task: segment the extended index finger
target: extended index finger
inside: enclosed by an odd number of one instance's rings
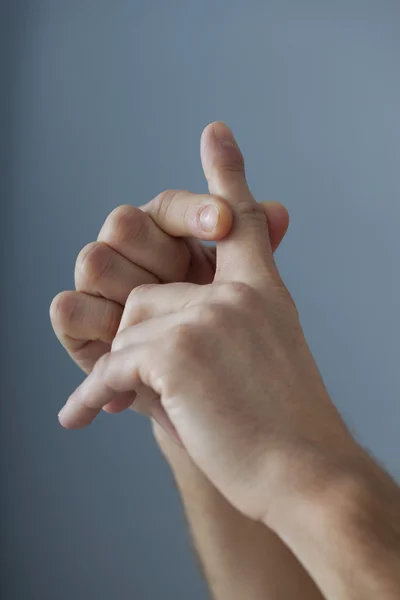
[[[269,236],[266,213],[253,197],[246,180],[243,156],[235,139],[229,128],[223,122],[215,122],[206,127],[201,137],[201,157],[204,172],[209,185],[210,193],[219,195],[227,201],[233,212],[234,221],[232,229],[228,236],[217,242],[217,259],[216,280],[237,280],[249,282],[263,274],[276,270]]]

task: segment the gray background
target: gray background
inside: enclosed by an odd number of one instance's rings
[[[73,263],[80,248],[95,237],[108,212],[120,203],[142,204],[167,187],[206,191],[199,160],[199,137],[205,124],[219,118],[231,125],[244,151],[250,183],[257,199],[275,198],[286,204],[291,214],[291,229],[278,255],[279,266],[300,308],[306,332],[332,396],[363,443],[371,449],[395,476],[399,477],[400,384],[398,358],[400,288],[398,262],[400,255],[400,2],[392,1],[203,0],[199,1],[14,0],[1,3],[1,36],[2,196],[1,475],[1,540],[2,558],[1,597],[7,600],[61,599],[206,598],[206,592],[192,557],[172,481],[152,441],[148,423],[132,414],[102,416],[85,432],[65,432],[57,425],[57,411],[83,377],[52,336],[47,309],[56,292],[73,287]]]

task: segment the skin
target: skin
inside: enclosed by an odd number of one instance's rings
[[[183,503],[192,536],[203,571],[213,595],[216,600],[282,600],[293,598],[301,600],[321,600],[322,596],[309,576],[292,553],[271,530],[258,522],[247,518],[233,507],[221,494],[193,462],[185,450],[175,443],[156,422],[153,426],[155,436],[164,456],[169,464]]]
[[[169,424],[195,465],[237,512],[269,527],[293,552],[327,599],[397,598],[400,592],[400,496],[398,487],[355,442],[330,399],[302,331],[297,310],[275,264],[265,211],[253,198],[245,180],[243,157],[230,131],[223,123],[214,123],[203,132],[201,148],[203,166],[211,194],[224,199],[232,211],[233,225],[229,235],[217,241],[215,273],[211,283],[180,282],[136,287],[129,295],[118,331],[107,354],[102,355],[83,384],[72,395],[58,417],[62,425],[69,428],[88,426],[103,407],[119,411],[131,405],[135,393],[148,412]]]
[[[148,283],[183,282],[210,284],[215,276],[215,248],[203,245],[201,240],[219,240],[229,234],[232,224],[232,212],[229,204],[217,196],[192,194],[182,190],[168,190],[141,207],[120,206],[110,214],[100,232],[97,240],[84,247],[77,258],[75,270],[76,290],[59,293],[52,303],[50,313],[55,333],[71,357],[86,373],[90,373],[98,358],[111,350],[111,343],[119,328],[123,309],[132,289]],[[185,450],[177,444],[168,420],[160,413],[155,415],[164,427],[166,432],[153,420],[155,438],[173,473],[183,501],[198,554],[214,597],[218,600],[234,600],[245,597],[251,600],[278,600],[290,597],[318,600],[321,596],[311,579],[291,552],[269,528],[246,517],[229,504],[191,459]],[[268,222],[268,233],[273,251],[277,249],[287,230],[289,219],[286,209],[277,202],[263,202],[259,205],[265,212]],[[215,228],[207,233],[199,227],[197,207],[210,204],[218,205],[220,217]],[[135,411],[140,406],[147,415],[146,395],[133,393]],[[124,407],[115,400],[103,408],[108,412],[117,412]],[[241,578],[237,578],[237,564],[241,566]],[[148,257],[154,260],[152,264],[147,263]]]

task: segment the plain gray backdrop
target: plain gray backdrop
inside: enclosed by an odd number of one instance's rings
[[[223,119],[234,131],[246,157],[249,182],[257,199],[278,199],[288,207],[291,217],[290,230],[277,256],[285,280],[299,306],[306,334],[333,398],[362,443],[398,478],[400,474],[399,278],[400,238],[400,4],[399,0],[201,0],[118,0],[12,0],[1,3],[2,228],[1,417],[1,598],[5,600],[206,599],[207,593],[193,558],[177,496],[168,471],[154,445],[147,421],[132,414],[102,415],[86,431],[68,432],[59,427],[56,414],[83,376],[61,348],[51,330],[47,309],[54,294],[73,287],[73,265],[80,248],[95,238],[107,214],[120,203],[142,204],[167,187],[206,191],[198,154],[201,130],[210,120]]]

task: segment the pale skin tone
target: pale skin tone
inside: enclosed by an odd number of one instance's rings
[[[218,197],[193,194],[183,191],[167,191],[139,209],[131,206],[120,207],[111,213],[99,234],[99,241],[87,245],[78,256],[75,274],[76,288],[80,291],[62,293],[55,298],[51,311],[54,328],[60,340],[76,362],[86,373],[90,372],[99,356],[109,351],[119,325],[123,308],[132,289],[144,284],[168,281],[189,281],[201,284],[211,283],[215,273],[215,253],[213,248],[204,246],[195,238],[213,240],[223,238],[231,230],[232,216],[228,203],[221,202]],[[244,516],[227,502],[190,458],[185,450],[180,447],[155,424],[154,431],[156,439],[173,472],[184,503],[199,556],[216,600],[235,600],[240,598],[277,600],[290,597],[317,599],[322,598],[311,579],[292,554],[274,533],[263,525]],[[284,236],[288,225],[288,214],[283,206],[274,202],[260,203],[267,215],[272,249],[276,249]],[[220,219],[215,229],[208,233],[198,228],[196,217],[198,207],[216,202],[220,211]],[[106,407],[109,413],[117,409],[115,405]],[[237,578],[237,564],[241,567],[241,578]]]
[[[158,428],[156,437],[175,474],[202,561],[215,598],[322,598],[341,600],[380,598],[391,600],[400,596],[400,489],[354,441],[330,399],[304,337],[295,305],[278,272],[272,253],[286,230],[285,211],[276,204],[260,205],[253,198],[246,182],[242,155],[228,127],[216,122],[203,131],[201,149],[202,161],[211,196],[165,194],[140,209],[121,209],[107,220],[97,243],[86,249],[77,264],[76,291],[57,296],[50,311],[56,333],[72,357],[90,375],[72,395],[58,417],[62,425],[69,428],[88,426],[102,408],[114,413],[131,406],[153,417],[180,442],[175,447]],[[195,226],[194,207],[211,201],[220,206],[220,229],[205,236]],[[216,255],[187,237],[217,240]]]

